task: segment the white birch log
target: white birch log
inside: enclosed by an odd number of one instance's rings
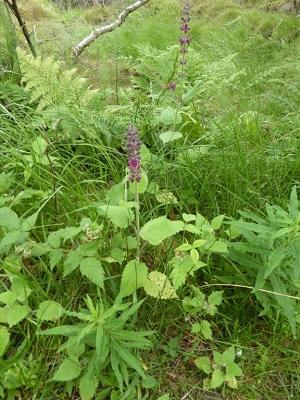
[[[106,33],[111,32],[124,23],[127,16],[136,10],[150,1],[151,0],[139,0],[125,8],[119,15],[114,22],[103,26],[95,28],[88,36],[81,40],[78,44],[73,47],[73,51],[76,56],[79,56],[82,52],[82,51],[99,37]]]

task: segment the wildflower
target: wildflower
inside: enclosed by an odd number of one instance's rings
[[[183,17],[181,18],[182,24],[180,28],[180,29],[183,33],[183,35],[180,39],[179,41],[181,46],[180,51],[182,55],[180,60],[180,64],[183,66],[187,65],[186,58],[186,54],[188,50],[188,46],[190,45],[191,39],[188,35],[190,28],[189,24],[190,20],[190,7],[189,0],[184,0],[183,13]]]
[[[128,166],[130,173],[129,177],[129,181],[134,182],[134,181],[139,182],[141,179],[141,162],[140,155],[141,141],[140,141],[137,129],[133,125],[129,125],[127,135],[127,140],[128,162]]]
[[[177,86],[176,82],[169,82],[168,86],[167,84],[167,89],[170,90],[175,91]]]

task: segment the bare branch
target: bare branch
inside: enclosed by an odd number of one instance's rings
[[[124,22],[128,15],[136,10],[150,1],[151,0],[139,0],[124,9],[119,15],[114,22],[104,26],[95,28],[90,34],[73,47],[73,51],[76,56],[79,56],[83,50],[93,42],[100,36],[106,33],[111,32],[124,23]]]

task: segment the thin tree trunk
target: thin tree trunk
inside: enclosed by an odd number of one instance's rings
[[[17,20],[30,49],[34,57],[38,56],[37,55],[35,48],[32,41],[24,19],[23,18],[18,7],[17,2],[16,0],[4,0],[4,1],[8,6],[12,12],[15,16]]]
[[[81,40],[78,44],[73,47],[73,51],[75,56],[79,56],[82,52],[82,51],[99,37],[106,33],[111,32],[124,23],[127,16],[136,10],[150,1],[151,0],[139,0],[124,9],[119,15],[114,22],[104,26],[95,28],[88,36]]]

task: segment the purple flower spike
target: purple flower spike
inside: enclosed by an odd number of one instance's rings
[[[141,162],[140,155],[141,141],[140,141],[137,129],[133,125],[129,125],[127,135],[127,140],[128,162],[128,167],[130,172],[129,179],[130,183],[135,181],[138,182],[141,180]]]
[[[191,39],[191,38],[187,35],[190,29],[189,23],[190,21],[190,7],[189,0],[184,0],[183,11],[183,15],[181,19],[182,23],[180,29],[184,34],[179,40],[181,48],[180,51],[182,55],[180,60],[180,64],[181,64],[183,68],[187,63],[186,58],[186,54],[188,50],[188,46],[190,45]]]

